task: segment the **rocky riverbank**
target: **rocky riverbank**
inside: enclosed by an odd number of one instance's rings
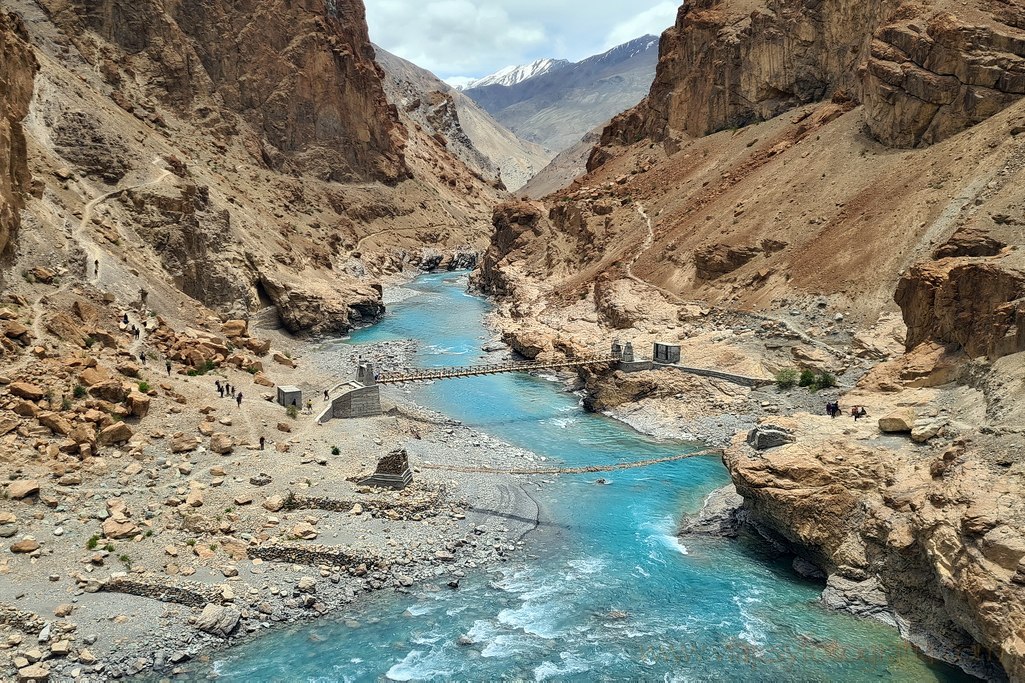
[[[12,678],[98,681],[142,674],[195,676],[214,648],[234,644],[275,627],[358,608],[359,597],[376,590],[404,590],[428,581],[455,591],[466,572],[503,562],[516,551],[538,515],[537,505],[521,486],[524,478],[447,474],[443,469],[419,470],[418,463],[501,465],[511,460],[531,463],[535,457],[410,403],[401,392],[385,392],[386,416],[316,425],[313,414],[289,418],[276,404],[251,398],[239,405],[214,391],[214,380],[241,384],[246,374],[225,369],[212,376],[173,375],[168,381],[181,401],[154,400],[165,412],[160,424],[137,429],[129,446],[100,449],[81,473],[45,475],[28,460],[17,466],[0,507],[3,534],[11,538],[9,553],[1,559],[0,665]],[[327,387],[334,378],[319,370],[317,353],[269,333],[290,363],[266,371],[280,382]],[[360,487],[352,479],[373,470],[379,456],[404,448],[414,469],[414,484],[400,493]],[[354,356],[398,359],[415,347],[410,342],[351,348]],[[199,422],[198,433],[211,432],[208,446],[188,435]],[[265,436],[266,451],[259,448],[257,436]],[[325,364],[338,369],[336,356]]]

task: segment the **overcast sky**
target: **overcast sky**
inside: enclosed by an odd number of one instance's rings
[[[674,23],[679,2],[674,0],[482,0],[365,0],[371,39],[383,48],[433,72],[443,79],[485,76],[507,65],[524,64],[544,56],[576,61],[646,34],[658,35]]]

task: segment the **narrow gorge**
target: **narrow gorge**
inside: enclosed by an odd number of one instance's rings
[[[485,55],[517,45],[457,32],[484,30],[426,2],[416,36],[379,22],[399,5],[323,0],[246,5],[218,0],[4,0],[0,15],[0,680],[234,680],[668,679],[731,680],[1025,680],[1025,265],[1025,7],[1013,1],[698,0],[683,4],[657,42],[636,27],[667,3],[589,10],[609,27],[563,56],[572,24],[555,8],[503,7],[502,31],[544,26],[524,63],[485,77]],[[403,384],[386,378],[426,368],[498,365],[537,360],[533,372]],[[412,62],[450,51],[477,70],[466,90]],[[444,25],[454,30],[447,47],[417,52]],[[373,485],[383,470],[403,483],[396,491]],[[498,10],[472,7],[481,23]]]

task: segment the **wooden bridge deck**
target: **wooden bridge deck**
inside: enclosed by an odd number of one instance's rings
[[[398,384],[412,382],[451,379],[519,372],[525,372],[550,369],[561,369],[613,363],[619,360],[610,355],[553,362],[516,362],[470,366],[419,369],[399,372],[382,372],[377,379],[377,384]]]

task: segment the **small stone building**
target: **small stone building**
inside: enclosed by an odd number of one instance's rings
[[[681,349],[680,345],[670,344],[659,342],[655,342],[653,346],[652,360],[656,363],[663,364],[679,364],[681,359]]]
[[[303,407],[303,398],[302,391],[299,387],[293,386],[278,386],[276,402],[282,406],[287,407],[293,405],[300,409]]]

